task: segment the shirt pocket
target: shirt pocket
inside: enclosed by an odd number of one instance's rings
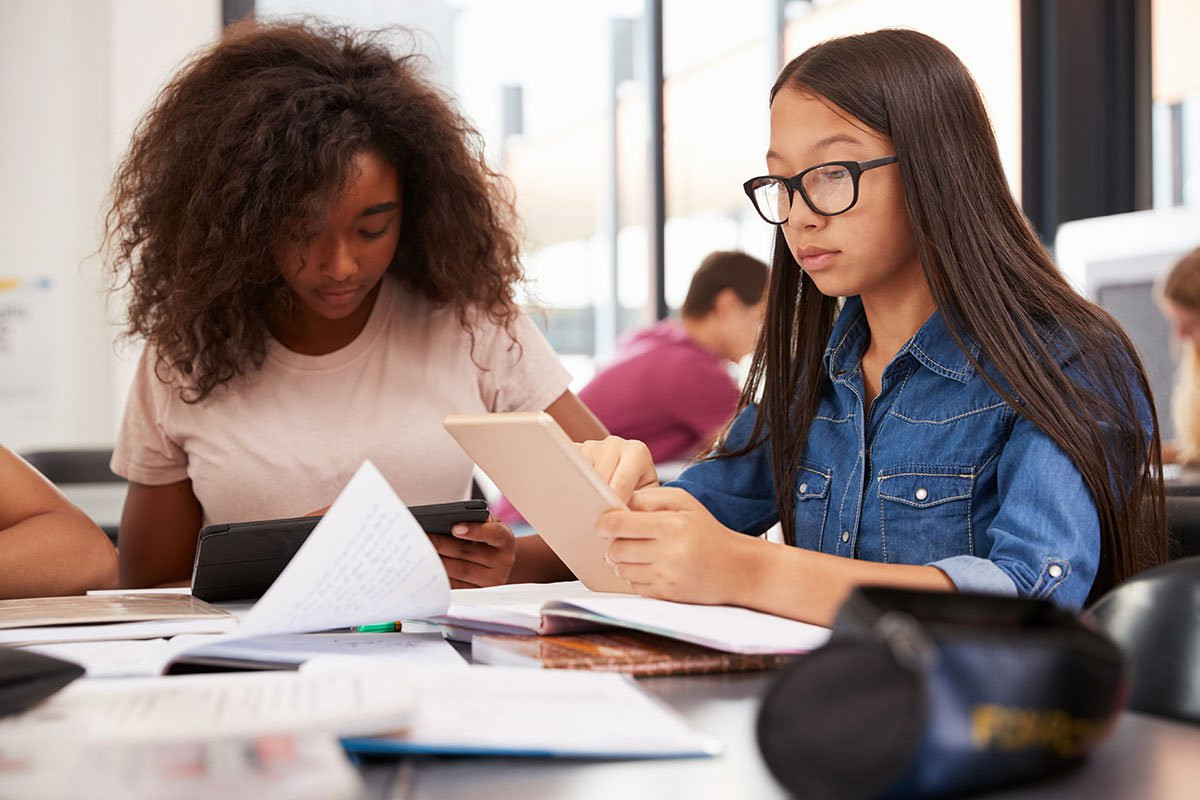
[[[973,541],[971,517],[975,472],[972,467],[911,465],[880,470],[878,482],[881,546],[884,561],[890,563],[923,564],[958,555],[973,555]]]
[[[802,463],[798,466],[795,484],[795,529],[796,545],[810,549],[820,550],[828,510],[831,473],[829,469],[812,463]]]

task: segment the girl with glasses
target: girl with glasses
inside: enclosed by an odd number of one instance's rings
[[[127,333],[146,339],[111,466],[131,483],[119,530],[120,580],[127,587],[188,581],[199,529],[209,523],[298,516],[329,504],[363,460],[370,457],[408,505],[463,499],[470,493],[472,464],[440,425],[444,414],[546,409],[576,438],[604,436],[604,429],[568,389],[569,374],[513,299],[522,275],[510,201],[501,181],[486,165],[478,136],[442,93],[426,81],[419,58],[394,55],[378,38],[318,23],[244,24],[232,27],[170,82],[141,124],[116,178],[107,229],[114,271],[129,300]],[[508,575],[518,547],[506,526],[492,522],[455,526],[455,536],[431,536],[455,587],[502,583]],[[537,564],[546,547],[530,538],[522,563]]]
[[[739,605],[826,624],[852,587],[864,584],[1048,598],[1072,608],[1165,555],[1158,431],[1144,371],[1127,337],[1111,317],[1070,289],[1011,196],[981,97],[966,68],[944,45],[913,31],[887,30],[823,42],[786,65],[771,91],[767,175],[747,181],[745,190],[766,222],[777,226],[766,319],[738,412],[712,453],[669,485],[660,487],[644,445],[614,438],[584,444],[584,451],[630,507],[603,515],[597,526],[615,571],[643,594],[680,601]],[[784,545],[757,538],[779,521]]]

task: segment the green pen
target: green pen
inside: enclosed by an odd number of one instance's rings
[[[360,633],[395,632],[401,630],[401,622],[387,622],[374,624],[362,625],[356,627],[356,631]]]

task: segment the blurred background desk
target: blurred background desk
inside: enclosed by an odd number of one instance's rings
[[[679,797],[694,798],[784,798],[788,796],[768,772],[759,755],[754,730],[759,700],[774,674],[754,674],[640,679],[641,686],[680,712],[694,726],[723,742],[722,755],[708,759],[602,762],[521,759],[415,758],[398,770],[392,762],[368,763],[363,769],[370,798],[402,800],[525,800],[532,798],[591,800]],[[1017,786],[1007,791],[978,795],[984,798],[1079,798],[1089,800],[1174,800],[1195,795],[1200,784],[1200,727],[1132,713],[1123,714],[1115,731],[1103,742],[1081,768],[1047,782]],[[802,710],[797,712],[797,724],[806,724]]]

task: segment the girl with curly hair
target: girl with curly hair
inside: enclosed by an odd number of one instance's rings
[[[472,465],[440,425],[443,414],[545,409],[577,440],[603,435],[603,428],[567,388],[569,377],[540,333],[515,305],[513,288],[522,278],[513,211],[500,178],[487,167],[476,132],[422,76],[415,56],[396,57],[374,36],[312,22],[248,23],[232,26],[170,82],[142,122],[115,180],[106,233],[114,275],[129,297],[127,334],[146,339],[111,466],[131,482],[119,530],[120,579],[123,586],[147,586],[188,580],[199,528],[204,524],[299,515],[330,503],[363,458],[372,459],[408,505],[459,499],[469,495]],[[455,587],[496,584],[508,579],[518,547],[510,530],[495,521],[455,526],[455,537],[432,537]],[[536,536],[521,539],[522,565],[554,572],[552,554]]]

